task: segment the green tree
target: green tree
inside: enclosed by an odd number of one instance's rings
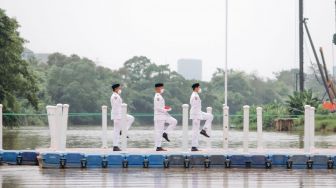
[[[36,93],[38,92],[38,88],[36,84],[36,78],[28,68],[28,63],[22,59],[21,55],[24,49],[23,45],[25,41],[20,35],[18,31],[19,25],[15,19],[10,18],[6,15],[4,10],[0,9],[0,68],[0,101],[4,106],[4,112],[17,112],[21,109],[18,100],[24,99],[36,109],[38,108],[38,101]],[[6,125],[12,124],[16,122],[16,119],[5,116],[4,120]]]

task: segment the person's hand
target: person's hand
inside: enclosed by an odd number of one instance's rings
[[[164,109],[167,111],[171,111],[173,109],[169,106],[165,106]]]

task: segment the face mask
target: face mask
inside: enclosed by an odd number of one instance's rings
[[[161,94],[164,93],[164,89],[161,89],[160,92]]]
[[[201,88],[199,88],[198,93],[201,93],[202,92]]]
[[[117,91],[118,94],[121,94],[122,92],[121,88],[120,90]]]

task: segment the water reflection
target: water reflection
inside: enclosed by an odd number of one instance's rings
[[[179,188],[180,187],[186,188],[191,187],[234,187],[255,188],[270,187],[274,188],[279,187],[336,187],[336,176],[334,170],[297,170],[275,169],[268,170],[262,169],[205,169],[201,168],[187,169],[178,168],[162,169],[67,169],[41,169],[35,166],[0,166],[0,179],[2,187],[95,187],[152,187],[156,188],[169,187]]]
[[[45,148],[49,147],[49,131],[47,127],[22,127],[10,130],[4,129],[4,136],[3,140],[4,144],[4,149],[24,149]],[[97,148],[101,147],[101,128],[98,126],[71,126],[67,132],[67,148]],[[303,136],[302,132],[264,132],[264,148],[303,148]],[[153,147],[153,130],[151,126],[145,126],[139,127],[132,128],[129,132],[130,139],[128,139],[128,147],[141,148],[148,148]],[[317,134],[315,140],[315,146],[318,148],[331,148],[336,147],[336,134],[327,134]],[[241,148],[242,146],[243,131],[230,130],[229,137],[229,148]],[[182,135],[181,126],[179,126],[177,130],[173,132],[169,135],[172,141],[168,144],[164,142],[162,147],[180,147],[182,144]],[[212,144],[214,148],[222,148],[222,131],[218,128],[212,131]],[[256,147],[256,140],[257,136],[256,132],[249,133],[250,147]],[[112,144],[112,126],[108,131],[108,141],[110,147]],[[200,147],[206,147],[206,141],[204,137],[200,137]],[[189,131],[189,142],[191,139],[191,131]]]

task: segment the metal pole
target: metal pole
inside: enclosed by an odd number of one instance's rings
[[[224,102],[225,106],[228,106],[227,101],[227,86],[228,64],[227,66],[228,62],[228,1],[230,0],[226,0],[226,15],[225,20],[226,18],[225,25],[225,31],[226,29],[225,34],[225,71],[224,69],[225,73],[223,74],[225,74],[224,83]]]
[[[244,152],[248,152],[249,142],[249,108],[251,108],[247,105],[246,104],[243,108],[244,115],[243,124],[243,150]]]
[[[106,148],[108,147],[107,144],[107,106],[102,106],[102,148]]]
[[[122,150],[125,151],[126,151],[127,147],[127,136],[128,132],[126,124],[127,120],[127,104],[122,103],[124,104],[121,105],[122,109],[122,137],[121,135],[122,139],[121,138],[122,142]]]
[[[0,150],[4,149],[3,148],[3,142],[2,144],[3,140],[3,117],[2,110],[3,106],[4,105],[0,104]]]
[[[262,107],[257,107],[256,111],[257,109],[257,147],[258,149],[262,149],[263,147],[263,142],[262,127]]]
[[[320,72],[323,84],[325,88],[326,93],[327,93],[331,103],[333,103],[333,98],[330,93],[329,90],[326,79],[324,74],[322,65],[320,63],[315,47],[313,42],[309,31],[308,28],[306,21],[306,18],[305,20],[304,18],[303,23],[305,27],[308,38],[313,52],[316,62],[318,66],[318,68]]]
[[[183,111],[182,128],[182,147],[183,151],[187,152],[188,150],[188,113],[189,105],[187,104],[183,104],[182,107]]]
[[[223,107],[223,147],[224,149],[228,149],[228,142],[229,140],[228,136],[229,128],[229,107],[224,104]]]
[[[304,36],[303,29],[303,19],[304,21],[303,14],[303,0],[299,0],[299,70],[300,90],[301,92],[304,91],[304,54],[303,53],[304,49],[304,39],[303,34]]]
[[[210,149],[212,148],[211,139],[212,137],[208,138],[207,139],[207,148]],[[212,114],[212,107],[207,107],[207,109],[206,107],[207,113]],[[211,137],[212,127],[211,125],[208,130],[207,128],[207,131]]]

